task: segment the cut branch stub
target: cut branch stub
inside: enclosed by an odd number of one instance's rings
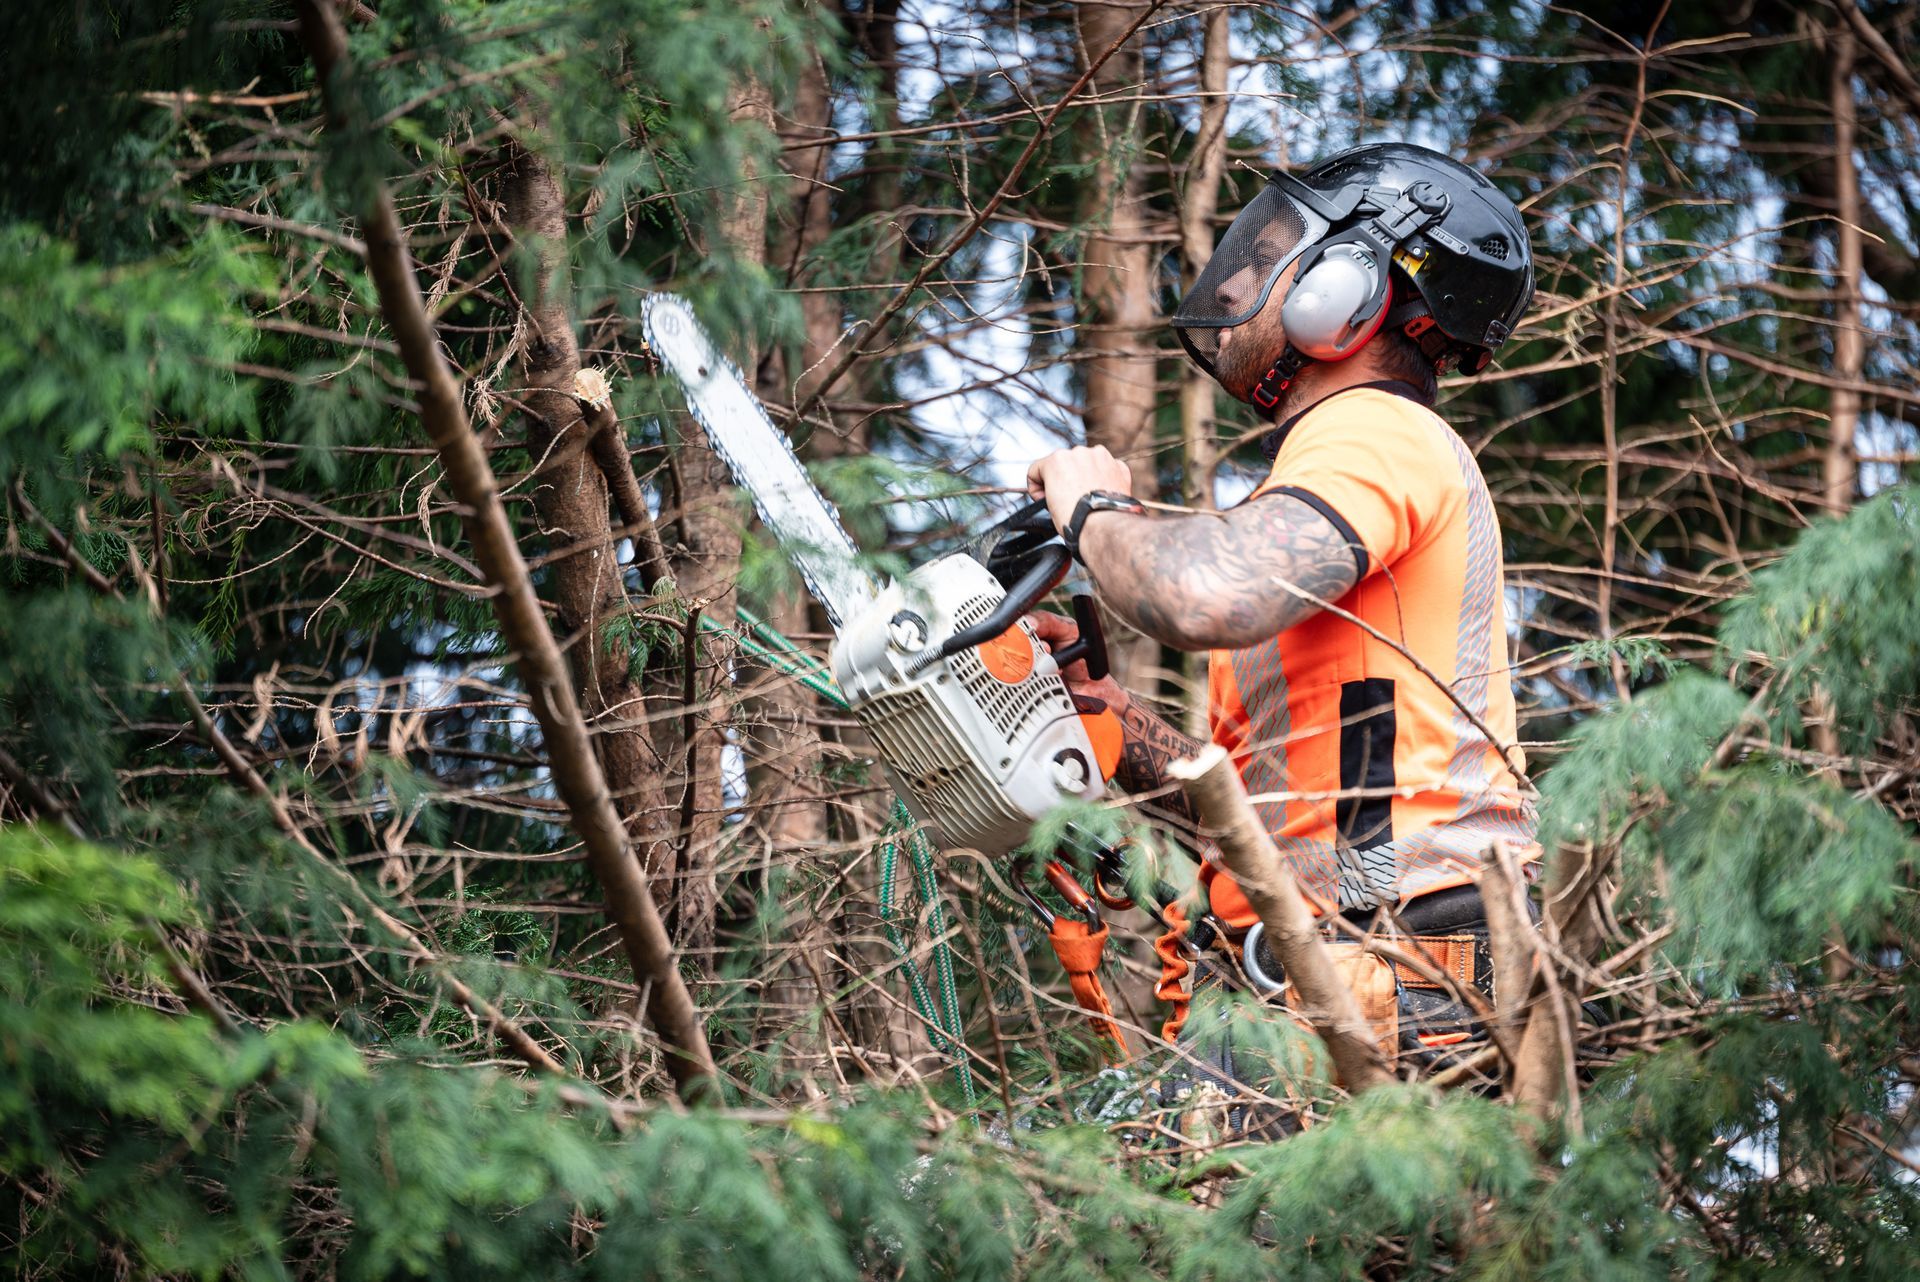
[[[1394,1079],[1377,1048],[1372,1027],[1325,946],[1314,915],[1293,876],[1252,807],[1238,773],[1225,749],[1209,744],[1194,760],[1173,762],[1168,774],[1182,782],[1198,816],[1218,845],[1222,860],[1264,925],[1268,942],[1300,999],[1302,1016],[1326,1045],[1340,1083],[1356,1094]]]

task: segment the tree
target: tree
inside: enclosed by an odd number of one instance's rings
[[[15,128],[0,133],[0,456],[7,526],[0,607],[0,1237],[22,1273],[764,1277],[1656,1276],[1769,1269],[1904,1278],[1916,1226],[1914,911],[1920,540],[1915,538],[1911,136],[1920,108],[1911,18],[1901,7],[1423,6],[901,6],[889,3],[312,4],[262,11],[209,3],[9,10],[0,52]],[[883,571],[950,549],[1010,499],[994,489],[1049,437],[1107,440],[1166,498],[1232,501],[1259,472],[1257,420],[1187,373],[1158,321],[1265,168],[1394,133],[1452,146],[1524,200],[1543,294],[1494,372],[1443,393],[1493,485],[1507,536],[1530,764],[1541,783],[1550,857],[1537,884],[1493,864],[1505,985],[1487,1048],[1348,1093],[1316,1038],[1246,998],[1206,994],[1192,1028],[1225,1037],[1271,1134],[1237,1134],[1229,1094],[1158,1095],[1154,1081],[1204,1041],[1110,1066],[1003,867],[926,847],[896,823],[888,784],[819,671],[824,629],[646,356],[637,318],[646,290],[681,291],[742,365]],[[1150,1045],[1144,914],[1113,914],[1117,1016]],[[1075,813],[1086,829],[1160,835],[1130,810]]]

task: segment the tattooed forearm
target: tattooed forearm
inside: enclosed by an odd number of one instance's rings
[[[1175,821],[1189,830],[1198,823],[1183,789],[1168,786],[1167,766],[1173,761],[1197,755],[1201,742],[1176,730],[1144,707],[1137,697],[1129,701],[1120,715],[1125,737],[1121,760],[1114,781],[1129,794],[1155,794],[1142,802],[1143,808]]]
[[[1240,648],[1265,640],[1311,614],[1321,601],[1337,601],[1359,577],[1355,550],[1323,514],[1291,495],[1270,493],[1223,514],[1200,513],[1172,516],[1103,515],[1086,523],[1080,546],[1105,603],[1151,636],[1178,649]]]

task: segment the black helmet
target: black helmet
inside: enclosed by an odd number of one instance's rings
[[[1278,172],[1229,227],[1195,285],[1182,300],[1171,321],[1190,356],[1212,375],[1222,333],[1259,313],[1288,264],[1301,260],[1281,313],[1290,343],[1279,361],[1247,398],[1266,409],[1308,360],[1339,360],[1357,351],[1384,325],[1392,325],[1416,341],[1438,370],[1480,371],[1519,321],[1534,292],[1528,233],[1513,202],[1477,171],[1438,152],[1403,142],[1351,148],[1319,163],[1298,178]]]

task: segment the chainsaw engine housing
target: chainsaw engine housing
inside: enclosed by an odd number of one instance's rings
[[[885,587],[872,606],[841,627],[831,653],[832,673],[916,819],[937,830],[941,843],[1001,856],[1023,844],[1033,823],[1067,799],[1099,800],[1106,792],[1096,754],[1055,663],[1024,618],[996,639],[940,659],[941,641],[989,616],[1007,592],[986,567],[966,553],[956,553],[916,569]]]

